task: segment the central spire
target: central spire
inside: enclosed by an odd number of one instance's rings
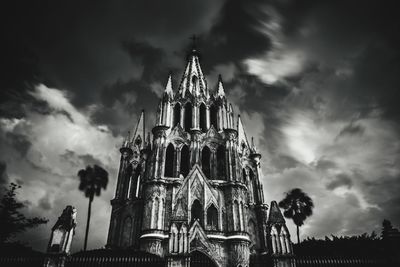
[[[181,98],[187,98],[190,94],[195,97],[199,97],[203,96],[208,99],[209,95],[206,81],[201,68],[200,63],[200,54],[196,46],[197,36],[191,37],[192,41],[192,45],[187,55],[187,61],[184,73],[180,84],[178,93]]]

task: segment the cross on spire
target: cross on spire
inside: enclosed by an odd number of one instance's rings
[[[190,38],[192,41],[192,49],[196,49],[197,41],[198,41],[198,37],[196,35],[192,35]]]

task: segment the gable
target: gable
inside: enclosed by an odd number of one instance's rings
[[[177,219],[178,218],[187,217],[188,210],[189,210],[194,200],[198,199],[202,205],[204,209],[212,203],[218,208],[220,204],[218,191],[212,187],[198,165],[196,164],[191,170],[180,186],[175,193],[172,205],[173,213],[173,217]]]

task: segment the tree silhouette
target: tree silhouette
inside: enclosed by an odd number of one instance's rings
[[[382,223],[382,230],[381,237],[384,239],[386,239],[390,233],[390,231],[391,233],[394,229],[390,221],[386,219],[384,219]]]
[[[284,217],[292,219],[297,228],[297,240],[300,244],[300,239],[299,228],[303,225],[306,218],[312,215],[312,210],[314,206],[311,198],[299,188],[295,188],[288,192],[286,192],[286,196],[283,200],[279,202],[279,206],[284,209]]]
[[[19,210],[27,206],[24,203],[20,202],[16,199],[16,190],[22,187],[14,183],[10,183],[9,187],[5,191],[0,203],[0,220],[1,224],[0,231],[0,244],[8,243],[19,233],[26,231],[27,229],[36,227],[42,224],[46,224],[48,220],[44,218],[35,217],[31,218],[26,218]]]
[[[326,236],[324,239],[308,238],[304,240],[299,244],[294,244],[294,251],[297,256],[350,256],[354,257],[358,256],[367,257],[371,257],[382,256],[384,253],[384,247],[381,240],[374,231],[370,234],[365,233],[355,236],[334,236],[336,235]]]
[[[91,211],[91,205],[95,195],[98,196],[101,194],[101,188],[106,189],[108,182],[108,172],[102,168],[97,165],[92,166],[88,166],[84,169],[79,170],[78,175],[80,179],[79,190],[83,191],[88,199],[89,197],[88,213],[84,245],[84,249],[86,252],[89,227],[90,223]]]

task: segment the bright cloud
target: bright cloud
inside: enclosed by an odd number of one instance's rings
[[[76,175],[77,171],[89,164],[101,164],[109,173],[109,184],[106,192],[93,202],[98,212],[93,213],[92,227],[96,229],[90,244],[96,248],[105,244],[110,208],[109,201],[112,197],[119,157],[118,148],[122,138],[113,136],[106,126],[97,126],[93,124],[86,113],[75,108],[70,102],[65,92],[39,84],[31,94],[36,99],[45,103],[53,111],[43,114],[29,109],[24,119],[0,119],[1,138],[8,140],[12,135],[22,138],[27,145],[26,154],[22,156],[15,149],[15,143],[6,142],[6,146],[2,148],[6,153],[2,154],[2,160],[6,162],[8,175],[12,181],[18,180],[23,186],[19,197],[30,202],[29,212],[37,215],[44,216],[50,219],[49,224],[37,230],[42,234],[32,232],[26,234],[43,237],[34,245],[44,250],[44,246],[50,234],[50,229],[63,209],[67,205],[75,205],[78,210],[78,234],[74,242],[74,249],[80,249],[84,231],[87,205],[87,200],[78,189],[79,180]]]
[[[281,81],[285,78],[293,76],[299,74],[303,70],[306,63],[306,56],[301,50],[297,50],[287,47],[281,47],[275,50],[269,51],[262,57],[256,58],[251,58],[244,61],[249,73],[256,75],[264,82],[268,84],[273,84],[277,82]]]

